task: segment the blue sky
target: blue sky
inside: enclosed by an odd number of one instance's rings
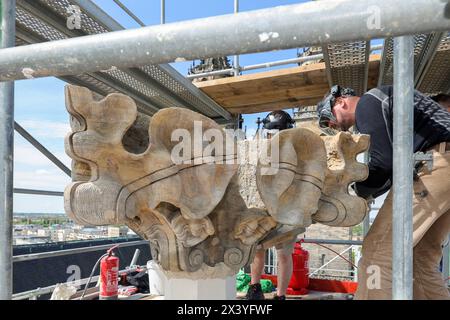
[[[64,137],[69,130],[68,115],[65,109],[64,98],[64,82],[54,78],[43,78],[42,79],[16,81],[15,110],[15,119],[20,124],[70,168],[70,160],[64,151]],[[16,132],[15,137],[15,179],[14,184],[16,188],[23,188],[42,189],[56,191],[63,191],[65,186],[70,183],[70,179],[22,138]],[[166,0],[166,23],[233,13],[234,0]],[[14,199],[14,212],[64,212],[62,197],[23,195],[15,194]],[[130,9],[147,25],[160,24],[160,0],[121,0]],[[297,57],[297,49],[293,49],[265,53],[240,55],[240,65],[247,65]],[[94,0],[98,5],[126,28],[135,28],[139,26],[111,0]],[[240,0],[240,11],[246,11],[283,5],[305,2],[309,0]],[[268,113],[244,115],[245,124],[250,132],[256,128],[255,122],[258,116],[262,117]],[[186,75],[188,69],[192,62],[181,62],[172,64],[181,74]],[[270,68],[274,69],[290,67],[294,65]]]

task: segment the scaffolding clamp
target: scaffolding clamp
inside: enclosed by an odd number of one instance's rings
[[[431,172],[433,168],[433,151],[429,151],[425,153],[422,152],[418,152],[414,153],[413,157],[414,161],[414,180],[417,180],[418,176],[418,173],[422,168],[425,164],[428,172]]]

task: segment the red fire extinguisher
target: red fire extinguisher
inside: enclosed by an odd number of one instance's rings
[[[115,256],[113,251],[117,246],[117,245],[107,250],[107,254],[101,259],[100,272],[100,292],[99,296],[100,300],[114,300],[118,298],[118,281],[119,261],[119,257]]]
[[[293,295],[302,295],[308,293],[307,287],[309,286],[309,252],[301,247],[301,243],[304,240],[301,240],[295,244],[294,251],[292,255],[293,263],[293,271],[291,279],[289,284],[289,288],[287,289],[287,293]]]

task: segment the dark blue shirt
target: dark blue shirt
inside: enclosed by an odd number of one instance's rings
[[[384,86],[379,88],[384,93],[388,96],[388,109],[383,112],[382,102],[371,94],[367,93],[362,96],[357,105],[355,113],[356,128],[361,134],[370,134],[369,163],[369,175],[366,181],[356,183],[356,191],[366,193],[360,196],[366,196],[371,195],[375,197],[383,193],[389,189],[392,177],[393,151],[391,137],[393,137],[392,127],[393,113],[393,86]],[[414,152],[425,151],[441,142],[450,141],[450,113],[444,109],[438,104],[428,97],[415,90],[414,97],[414,135],[413,139],[414,147]]]

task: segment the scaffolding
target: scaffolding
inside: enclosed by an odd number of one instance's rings
[[[450,81],[441,70],[450,71],[449,55],[450,43],[448,33],[450,22],[446,15],[448,3],[440,0],[399,0],[394,7],[390,0],[336,0],[313,2],[238,13],[238,1],[235,0],[235,12],[229,15],[165,24],[164,0],[161,1],[161,25],[126,30],[89,0],[1,0],[0,77],[0,205],[0,299],[10,299],[12,295],[12,232],[14,89],[14,80],[55,76],[65,81],[87,87],[101,95],[120,91],[135,99],[140,112],[151,115],[163,107],[180,106],[189,108],[223,123],[235,121],[234,117],[165,63],[231,55],[235,56],[233,69],[225,71],[236,75],[246,69],[239,66],[239,54],[313,46],[322,46],[329,84],[336,82],[355,87],[361,93],[367,89],[368,63],[371,39],[385,38],[379,83],[393,83],[395,104],[394,117],[394,168],[393,299],[412,299],[412,168],[413,160],[412,137],[412,93],[415,85],[427,93],[450,91]],[[68,18],[66,8],[70,5],[78,5],[82,10],[82,18],[89,22],[81,30],[70,30],[60,24]],[[382,27],[373,26],[367,22],[375,14],[382,18]],[[264,64],[268,66],[290,63],[285,61]]]
[[[225,123],[232,120],[232,116],[168,64],[160,65],[141,65],[135,68],[120,68],[116,66],[90,72],[66,75],[58,78],[69,83],[86,87],[102,96],[115,92],[126,94],[135,100],[139,111],[150,116],[162,108],[171,107],[183,107],[199,112],[221,123]],[[16,12],[16,46],[26,48],[25,45],[53,41],[90,35],[103,35],[109,32],[125,29],[91,1],[45,0],[18,0]],[[66,9],[71,5],[77,5],[81,10],[79,18],[82,22],[79,29],[69,29],[66,24],[72,12]]]

